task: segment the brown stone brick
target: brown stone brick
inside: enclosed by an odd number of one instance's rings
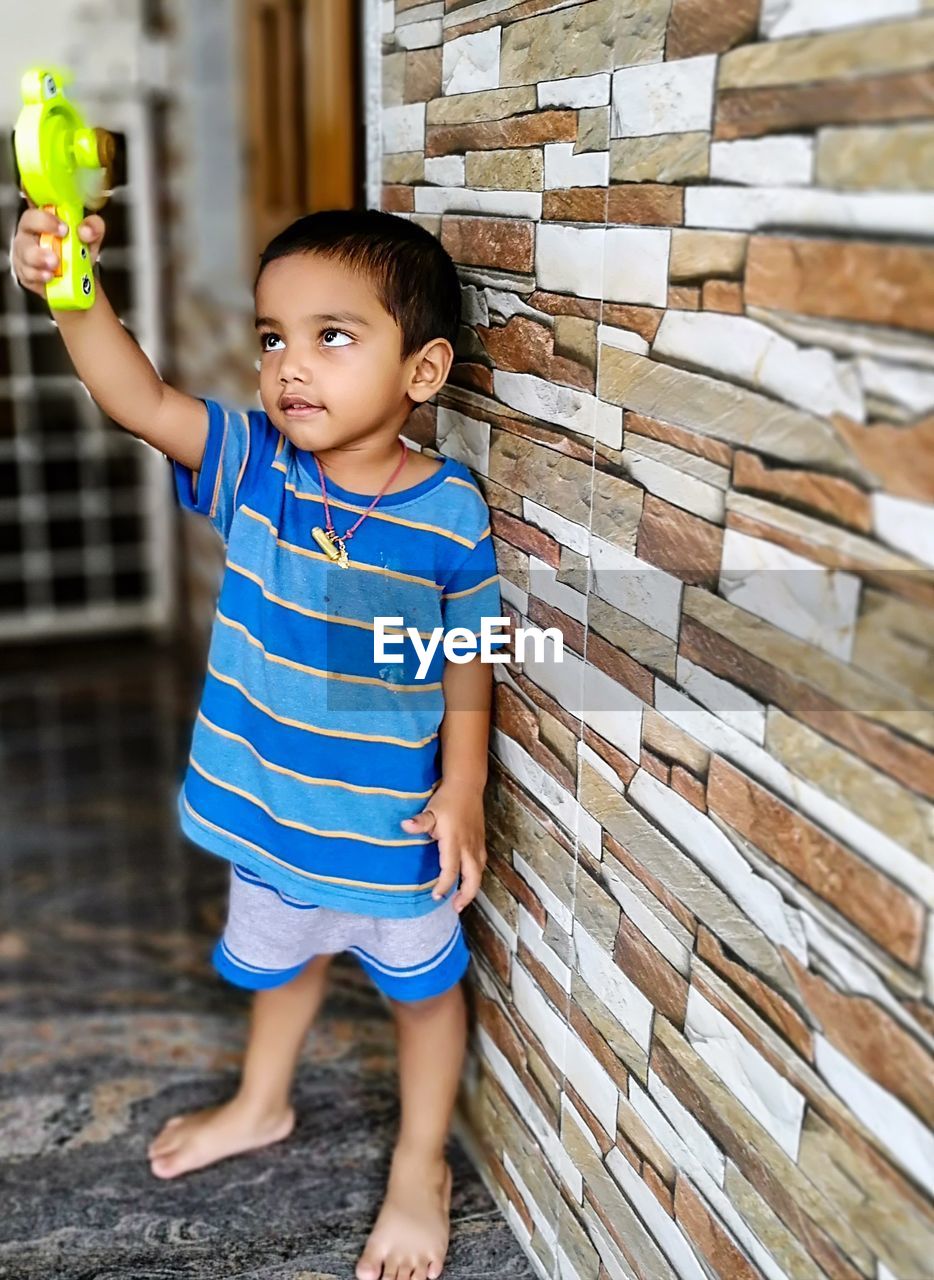
[[[872,523],[870,503],[868,495],[848,481],[820,473],[766,466],[757,455],[740,450],[736,453],[733,474],[734,488],[781,499],[791,505],[819,512],[849,526],[865,532],[871,531]]]
[[[688,983],[648,940],[624,913],[621,917],[614,952],[614,960],[656,1007],[678,1027],[683,1027],[686,1011]]]
[[[749,243],[745,285],[746,304],[803,314],[934,332],[934,249],[905,244],[884,244],[862,241],[752,236]]]
[[[642,1171],[642,1177],[663,1209],[670,1217],[674,1217],[674,1202],[672,1192],[662,1180],[651,1164],[645,1164]]]
[[[741,1251],[696,1193],[684,1175],[680,1173],[676,1182],[674,1196],[674,1213],[677,1221],[693,1244],[709,1262],[718,1276],[729,1277],[729,1280],[760,1280],[761,1274]]]
[[[724,52],[738,44],[756,39],[760,0],[731,0],[727,3],[710,4],[708,0],[673,0],[667,36],[666,58],[670,60],[690,57],[701,54]]]
[[[503,511],[491,509],[491,527],[492,533],[522,550],[534,555],[556,569],[560,567],[560,545],[554,537],[533,525]]]
[[[822,125],[891,121],[928,117],[934,114],[934,75],[928,70],[890,75],[809,83],[725,90],[717,93],[714,138],[730,139],[812,128]]]
[[[791,953],[784,952],[785,960],[793,974],[804,1002],[827,1039],[868,1075],[909,1107],[930,1126],[934,1123],[934,1091],[930,1086],[931,1059],[917,1039],[908,1033],[877,1001],[862,995],[850,995],[840,991],[821,977],[804,968]]]
[[[464,930],[469,940],[471,951],[482,955],[507,989],[510,984],[511,959],[509,950],[505,942],[488,923],[478,910],[465,915],[463,923]]]
[[[384,185],[381,190],[381,206],[384,211],[397,213],[414,211],[414,187],[405,185]]]
[[[490,398],[494,398],[493,370],[487,366],[467,361],[456,360],[452,367],[448,380],[449,385],[476,392]]]
[[[729,314],[744,315],[744,297],[742,285],[737,282],[717,279],[713,279],[704,282],[701,295],[702,309]]]
[[[673,765],[671,771],[671,785],[673,790],[687,800],[697,809],[701,812],[706,812],[706,794],[704,784],[691,773],[680,765]]]
[[[596,733],[591,727],[585,724],[583,728],[582,738],[584,742],[611,766],[618,777],[627,785],[631,780],[637,770],[637,765],[604,738]]]
[[[892,425],[885,423],[861,424],[837,414],[833,419],[834,425],[850,446],[860,462],[878,475],[885,490],[897,495],[929,502],[934,501],[934,415],[908,425]]]
[[[625,1092],[628,1086],[628,1073],[621,1060],[576,1002],[571,1001],[569,1008],[569,1022],[573,1029],[614,1081],[620,1090]]]
[[[733,452],[730,446],[711,437],[699,435],[687,429],[630,411],[626,411],[624,417],[624,427],[626,432],[631,432],[667,443],[728,468],[732,466]]]
[[[554,316],[566,316],[577,317],[599,322],[601,314],[601,304],[599,300],[584,298],[573,295],[559,294],[539,289],[534,291],[528,298],[529,306]]]
[[[595,631],[591,630],[587,639],[587,656],[589,662],[634,693],[645,702],[651,704],[654,694],[654,678],[651,673],[643,667],[622,650],[616,647]]]
[[[606,324],[633,330],[650,343],[654,340],[664,311],[658,309],[628,304],[607,302],[604,306],[602,320]],[[534,305],[533,299],[530,305]]]
[[[555,111],[536,112],[502,119],[469,124],[429,125],[426,130],[425,158],[454,154],[462,154],[469,150],[504,149],[514,147],[525,147],[555,142],[575,142],[577,137],[577,111]]]
[[[406,51],[405,58],[404,101],[407,104],[418,102],[426,102],[442,95],[442,46]]]
[[[697,954],[725,978],[755,1006],[779,1033],[787,1039],[804,1059],[813,1061],[813,1043],[810,1029],[790,1004],[770,986],[762,981],[743,963],[728,958],[721,943],[712,932],[703,925],[698,925]]]
[[[521,219],[444,217],[441,240],[444,247],[456,262],[466,265],[490,266],[509,271],[532,272],[534,265],[534,227],[532,223]]]
[[[668,764],[660,757],[643,746],[640,756],[640,763],[643,769],[667,785],[669,784],[670,770]]]
[[[701,297],[700,288],[692,285],[669,285],[667,296],[667,305],[670,309],[699,310]]]
[[[606,187],[578,187],[548,190],[543,193],[542,208],[542,220],[549,220],[606,223],[608,200]]]
[[[886,726],[834,700],[788,666],[787,654],[775,659],[781,666],[756,655],[721,632],[707,627],[690,614],[690,602],[682,618],[679,645],[680,654],[723,678],[742,685],[764,700],[779,706],[791,716],[802,721],[922,795],[934,796],[934,782],[931,777],[929,752],[893,732]]]
[[[723,533],[721,529],[650,494],[646,494],[642,518],[639,526],[637,553],[640,558],[668,571],[688,583],[715,588],[719,577]]]
[[[593,394],[595,389],[595,370],[579,361],[554,354],[554,329],[528,317],[515,315],[504,325],[489,326],[477,325],[474,331],[483,343],[496,368],[505,371],[532,374],[546,380]]]
[[[680,226],[683,222],[684,193],[682,187],[648,183],[613,184],[609,189],[607,209],[607,219],[610,223],[661,226]]]
[[[920,961],[925,915],[920,902],[792,809],[718,756],[712,757],[707,790],[708,807],[878,943],[908,966],[916,966]]]

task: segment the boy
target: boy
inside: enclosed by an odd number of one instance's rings
[[[225,979],[255,992],[240,1088],[225,1105],[170,1119],[148,1149],[153,1174],[166,1179],[287,1137],[295,1122],[288,1095],[303,1040],[324,997],[329,961],[338,951],[351,950],[391,1002],[398,1033],[401,1119],[384,1203],[355,1269],[358,1280],[431,1280],[440,1275],[448,1245],[451,1172],[443,1154],[465,1050],[466,1016],[460,980],[469,962],[459,914],[477,893],[486,860],[482,797],[486,780],[492,669],[478,652],[458,664],[437,648],[420,680],[416,636],[377,650],[375,618],[415,627],[424,643],[436,628],[467,627],[462,653],[472,653],[483,616],[500,617],[500,597],[486,503],[466,466],[410,451],[399,437],[412,407],[431,400],[448,378],[460,317],[460,288],[453,262],[433,235],[405,219],[369,210],[320,212],[300,219],[266,246],[254,284],[261,410],[235,412],[167,386],[116,317],[102,288],[89,312],[56,312],[56,321],[79,376],[105,413],[172,459],[179,501],[212,520],[228,552],[201,701],[179,804],[182,828],[193,841],[230,862],[229,917],[211,958]],[[57,227],[54,215],[32,207],[22,215],[13,246],[13,269],[21,284],[42,296],[56,259],[37,239]],[[78,230],[96,265],[105,224],[93,215]]]

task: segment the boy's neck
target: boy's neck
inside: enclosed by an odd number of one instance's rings
[[[309,465],[316,473],[315,458],[320,463],[326,484],[330,481],[351,492],[375,496],[391,476],[402,459],[402,441],[398,435],[393,440],[359,441],[338,448],[310,451],[306,451]],[[406,447],[406,462],[387,490],[391,492],[407,487],[413,482],[410,477],[412,451]]]

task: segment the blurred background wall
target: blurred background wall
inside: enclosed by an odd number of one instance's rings
[[[927,246],[934,222],[934,16],[922,0],[642,0],[316,3],[224,0],[60,0],[40,30],[27,12],[5,15],[0,124],[13,127],[21,67],[54,55],[74,68],[82,106],[125,136],[129,182],[107,211],[103,284],[159,369],[192,391],[255,403],[252,269],[267,235],[305,209],[368,203],[416,219],[439,236],[460,267],[466,316],[449,385],[407,425],[413,444],[464,459],[489,500],[505,605],[517,620],[563,631],[565,662],[530,660],[498,669],[488,805],[489,874],[466,920],[476,957],[469,982],[476,1020],[461,1112],[463,1135],[541,1274],[563,1280],[742,1279],[917,1280],[930,1274],[932,984],[932,602],[934,598],[934,252]],[[204,644],[223,559],[205,522],[176,516],[164,458],[103,421],[69,371],[46,311],[4,275],[0,370],[0,638],[32,640],[138,626],[197,652]],[[19,210],[13,174],[0,177],[3,245]]]

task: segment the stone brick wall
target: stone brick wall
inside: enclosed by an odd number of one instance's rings
[[[587,2],[383,2],[382,205],[432,229],[460,264],[466,317],[451,383],[411,424],[420,442],[468,461],[488,496],[505,602],[516,619],[563,632],[565,663],[526,660],[497,670],[484,892],[468,913],[476,1025],[462,1114],[474,1150],[541,1275],[566,1280],[697,1279],[914,1280],[934,1275],[932,1099],[932,742],[934,599],[934,269],[932,11],[920,0],[730,0],[591,0]]]

